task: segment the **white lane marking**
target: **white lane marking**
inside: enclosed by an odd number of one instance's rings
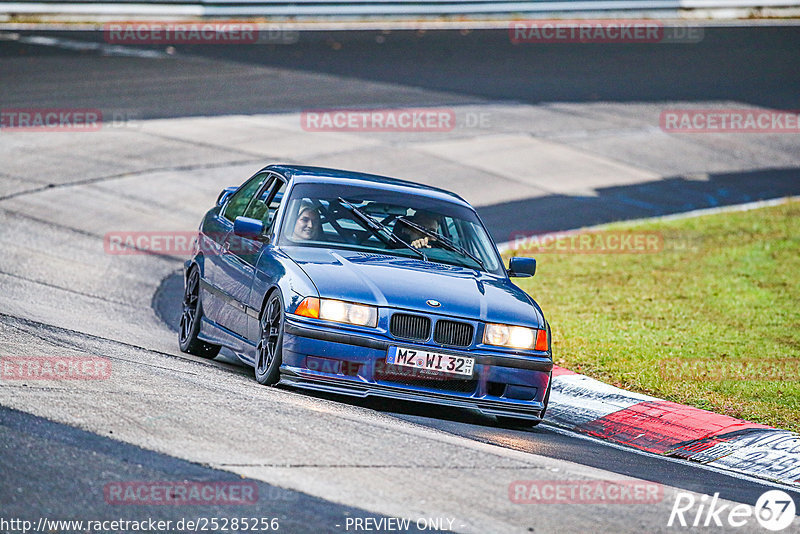
[[[800,196],[788,196],[774,199],[756,201],[742,204],[700,209],[687,212],[642,219],[627,221],[624,223],[644,223],[656,221],[666,221],[677,220],[721,213],[748,211],[755,209],[780,205],[791,202],[800,201]]]
[[[582,231],[601,230],[618,227],[625,227],[640,224],[678,220],[722,213],[746,211],[785,204],[786,203],[800,201],[800,196],[787,196],[779,198],[732,205],[699,209],[686,212],[646,218],[617,221],[594,226],[563,230],[552,232],[554,234],[559,234]],[[497,244],[498,249],[501,253],[516,250],[514,240]]]
[[[739,472],[699,463],[687,461],[682,459],[665,456],[606,441],[586,435],[544,423],[540,423],[539,427],[547,429],[556,433],[570,437],[578,438],[600,444],[620,450],[666,461],[709,471],[753,483],[757,483],[762,485],[790,491],[796,494],[798,491],[798,486],[794,486],[762,478],[755,477]]]
[[[50,46],[69,50],[98,52],[103,55],[108,56],[136,57],[143,58],[159,59],[172,57],[172,55],[162,51],[136,48],[103,43],[44,36],[24,36],[17,33],[7,32],[2,32],[0,35],[0,40],[9,41],[14,41],[22,43],[43,46]]]

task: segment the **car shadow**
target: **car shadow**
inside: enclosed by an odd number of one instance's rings
[[[643,218],[678,214],[708,208],[716,208],[764,200],[800,195],[800,168],[784,168],[710,174],[701,180],[676,177],[629,185],[596,188],[596,196],[551,195],[517,200],[479,207],[477,210],[496,242],[501,243],[514,240],[515,236],[574,229],[600,224]]]

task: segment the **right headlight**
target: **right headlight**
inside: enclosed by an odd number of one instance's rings
[[[543,329],[536,329],[525,327],[493,323],[487,323],[484,331],[483,342],[486,344],[511,348],[527,350],[548,351],[547,332]]]

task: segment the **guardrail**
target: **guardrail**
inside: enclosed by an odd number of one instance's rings
[[[299,0],[266,2],[255,0],[225,0],[186,2],[163,0],[148,1],[122,0],[115,2],[96,0],[79,0],[71,2],[21,0],[13,2],[0,1],[0,14],[29,15],[43,15],[47,14],[68,15],[211,17],[237,17],[260,16],[270,17],[359,16],[429,16],[488,15],[519,16],[549,13],[652,11],[675,11],[695,9],[749,9],[799,7],[800,0],[545,0],[541,1],[433,0],[353,0],[346,2],[339,0]]]

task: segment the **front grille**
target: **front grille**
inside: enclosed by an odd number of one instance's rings
[[[374,377],[377,380],[418,387],[423,387],[437,390],[454,391],[458,392],[471,393],[475,391],[477,384],[477,380],[469,379],[453,378],[444,374],[435,372],[376,362],[376,366]],[[424,376],[427,374],[431,376]]]
[[[477,380],[445,380],[447,381],[435,380],[418,379],[404,382],[405,384],[418,387],[423,387],[433,389],[467,393],[471,393],[475,391],[477,384]]]
[[[448,320],[439,320],[436,324],[434,335],[434,341],[439,344],[444,345],[449,345],[466,347],[472,343],[473,333],[473,326],[468,323],[457,322]]]
[[[424,316],[397,313],[392,316],[390,324],[390,331],[392,335],[398,338],[412,340],[417,340],[421,341],[429,338],[431,326],[431,320]]]

